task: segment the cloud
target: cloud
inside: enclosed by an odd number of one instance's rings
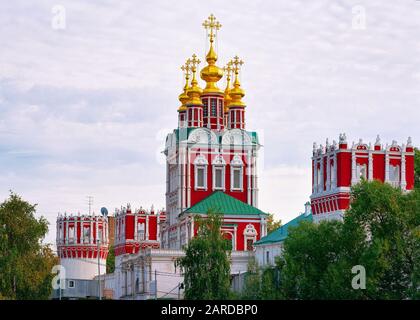
[[[402,143],[411,135],[416,145],[420,139],[420,129],[418,125],[420,96],[420,44],[417,39],[420,26],[420,3],[416,1],[397,2],[374,0],[362,4],[366,15],[366,27],[363,31],[352,28],[354,6],[360,1],[251,1],[183,1],[175,5],[173,1],[60,1],[66,10],[66,30],[56,30],[51,27],[55,0],[0,2],[0,188],[0,198],[6,198],[11,188],[32,202],[39,203],[39,214],[46,214],[53,225],[47,241],[54,241],[54,219],[57,211],[87,211],[86,195],[95,196],[95,211],[106,205],[110,211],[128,202],[139,205],[164,207],[165,169],[158,154],[164,147],[164,133],[176,128],[178,100],[183,84],[179,66],[194,52],[203,60],[207,45],[201,23],[212,11],[223,24],[217,42],[220,67],[236,54],[245,60],[240,80],[245,91],[247,128],[261,132],[264,149],[261,159],[260,208],[275,214],[285,222],[302,211],[310,192],[310,161],[313,140],[324,144],[325,138],[338,139],[339,132],[346,132],[350,141],[362,138],[373,142],[378,132],[384,142],[395,139]]]

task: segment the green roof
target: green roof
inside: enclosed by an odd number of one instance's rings
[[[210,209],[214,210],[219,213],[226,215],[254,215],[267,214],[257,208],[243,202],[221,191],[216,191],[207,197],[186,210],[182,213],[203,214],[207,214]]]
[[[294,227],[298,225],[302,221],[313,221],[312,214],[305,215],[305,213],[304,213],[293,219],[284,225],[280,227],[258,241],[253,244],[256,245],[261,245],[265,244],[281,242],[283,241],[287,238],[288,234],[288,230],[290,227]]]

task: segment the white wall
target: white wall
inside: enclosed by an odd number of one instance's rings
[[[65,275],[67,279],[72,279],[91,280],[98,275],[98,259],[89,259],[83,258],[85,259],[67,258],[61,258],[60,263],[65,269]],[[100,263],[100,273],[105,275],[106,271],[106,260],[101,258]]]

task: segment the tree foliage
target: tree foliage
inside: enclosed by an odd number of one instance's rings
[[[267,221],[267,233],[269,233],[277,229],[281,226],[281,220],[274,220],[274,214],[268,214]]]
[[[106,273],[113,273],[115,269],[115,255],[114,246],[110,246],[108,254],[106,261]]]
[[[53,253],[49,246],[42,244],[42,240],[45,236],[48,230],[48,223],[46,219],[42,217],[38,219],[34,216],[36,209],[36,205],[33,205],[21,199],[21,197],[11,192],[9,198],[0,204],[0,296],[4,299],[47,299],[50,295],[52,289],[51,282],[53,275],[51,272],[52,267],[58,263],[58,259]]]
[[[263,268],[259,267],[255,259],[251,259],[248,264],[248,268],[247,272],[245,276],[244,287],[241,296],[242,299],[251,300],[270,300],[277,299],[281,298],[281,293],[279,289],[279,268],[273,268],[269,267]]]
[[[291,228],[290,233],[284,244],[284,252],[281,262],[281,291],[286,298],[309,299],[397,299],[418,298],[419,277],[420,205],[420,194],[417,190],[407,194],[389,185],[376,181],[371,182],[363,181],[351,189],[351,207],[346,213],[343,222],[335,221],[326,221],[316,224],[302,222],[297,228]],[[351,268],[357,265],[363,266],[366,271],[366,289],[353,289],[351,284],[354,275]]]
[[[420,150],[416,148],[415,149],[414,161],[415,173],[415,188],[419,189],[420,187]]]
[[[184,275],[184,290],[185,299],[195,300],[210,299],[227,299],[230,295],[230,253],[228,245],[221,233],[222,220],[221,215],[212,210],[208,212],[206,219],[198,216],[194,220],[198,227],[197,235],[190,241],[185,249],[185,256],[177,260],[177,264],[182,268]]]

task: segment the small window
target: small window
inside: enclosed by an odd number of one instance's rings
[[[361,180],[362,178],[365,179],[367,178],[367,173],[366,166],[365,164],[363,165],[357,165],[357,177]]]
[[[75,288],[75,281],[73,280],[69,280],[68,285],[69,288]]]
[[[204,100],[203,103],[203,116],[206,117],[208,116],[208,100]]]
[[[200,188],[205,188],[205,183],[204,179],[205,173],[205,169],[202,167],[198,168],[197,169],[197,187]]]
[[[211,116],[216,116],[217,112],[217,100],[215,99],[211,99]]]
[[[400,180],[400,172],[398,164],[397,166],[390,165],[389,168],[389,177],[390,181],[395,182],[399,182]]]
[[[267,264],[270,263],[270,253],[268,250],[266,253],[266,262]]]
[[[145,240],[145,227],[144,223],[138,223],[138,225],[137,236],[139,241]]]
[[[242,189],[241,182],[241,168],[234,168],[233,171],[233,188],[236,189]]]
[[[215,168],[215,189],[223,189],[223,168],[219,167],[217,168]]]

